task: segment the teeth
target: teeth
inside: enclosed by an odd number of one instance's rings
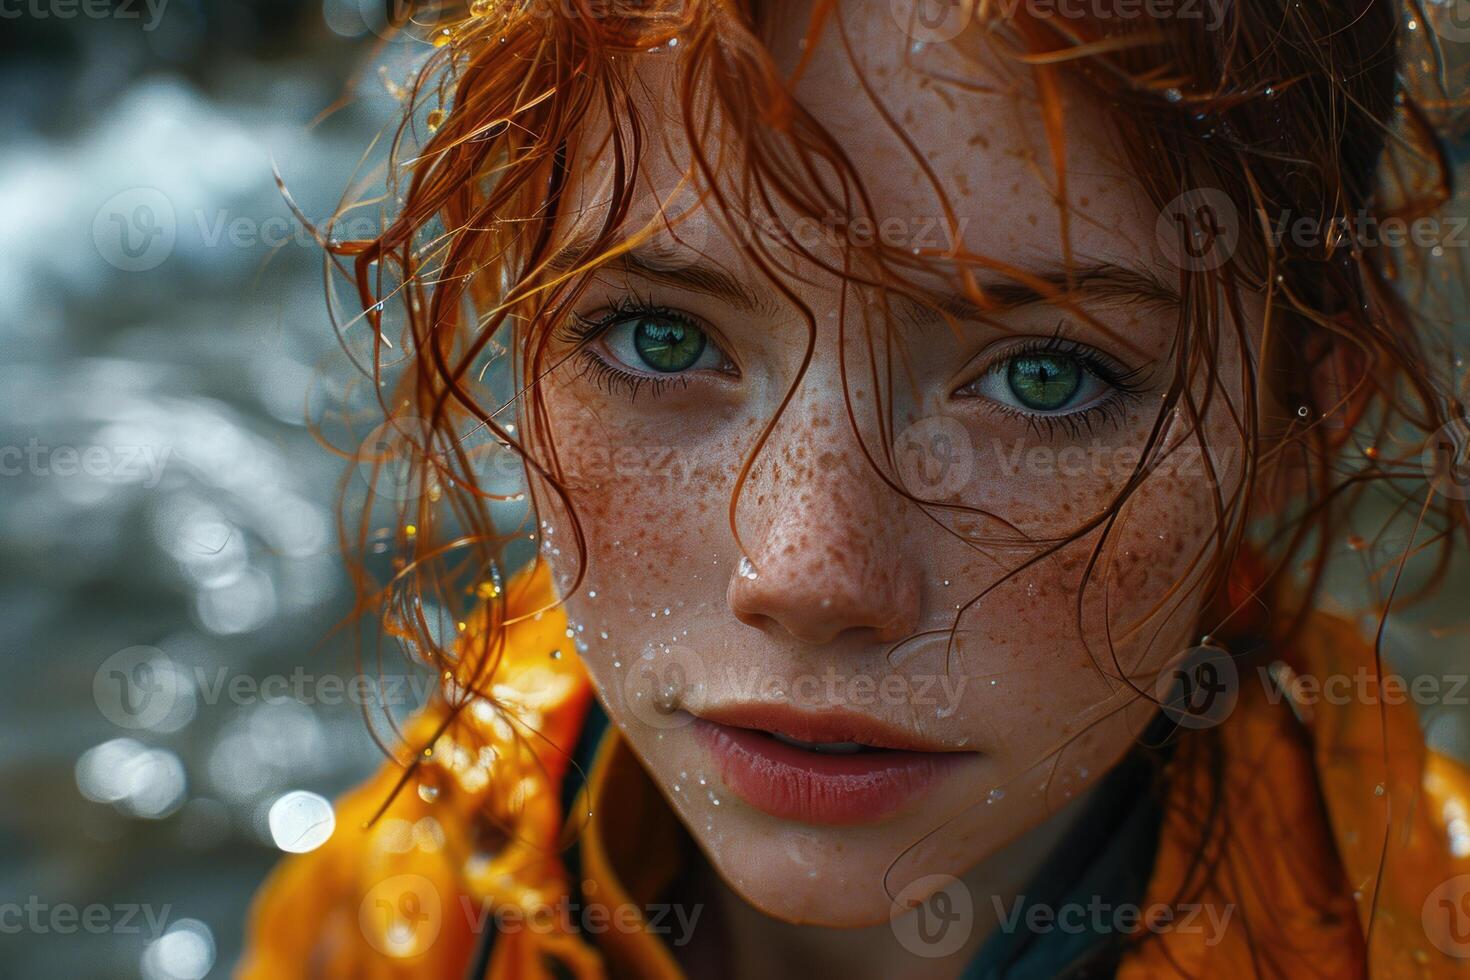
[[[789,737],[779,733],[771,732],[771,736],[778,741],[797,748],[818,753],[829,754],[853,754],[861,751],[867,747],[857,742],[808,742]]]

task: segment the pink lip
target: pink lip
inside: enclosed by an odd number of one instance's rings
[[[859,715],[827,710],[815,715],[775,705],[720,711],[720,716],[741,722],[739,727],[702,717],[695,720],[695,731],[713,755],[725,784],[748,804],[777,818],[822,825],[851,825],[877,822],[907,807],[944,775],[975,754],[937,751],[933,744]],[[767,733],[772,731],[809,742],[855,741],[881,750],[851,754],[822,754],[780,742]]]

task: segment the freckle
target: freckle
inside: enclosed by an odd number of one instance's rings
[[[976,133],[968,141],[969,145],[974,146],[978,146],[984,149],[988,149],[990,145],[988,138],[982,134]]]
[[[1032,226],[1036,226],[1038,222],[1037,216],[1033,214],[1029,214],[1027,220]]]
[[[1086,196],[1081,196],[1079,199],[1079,204],[1084,207],[1088,206],[1090,202],[1090,198]]]

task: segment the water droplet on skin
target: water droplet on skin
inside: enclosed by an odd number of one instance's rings
[[[987,803],[991,803],[1003,799],[1005,795],[1004,790],[999,788],[996,788],[991,790],[987,797]]]
[[[421,783],[417,789],[419,797],[425,802],[431,803],[437,800],[440,792],[438,787],[425,783]]]
[[[747,556],[742,556],[737,567],[737,574],[741,577],[746,579],[753,580],[758,577],[758,573]]]

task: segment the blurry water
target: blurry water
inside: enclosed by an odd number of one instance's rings
[[[248,898],[283,850],[308,849],[330,832],[328,799],[362,776],[378,759],[346,681],[355,671],[343,643],[326,637],[347,609],[332,519],[342,464],[319,447],[304,423],[334,391],[321,368],[336,345],[325,322],[320,252],[290,216],[270,175],[274,161],[306,214],[327,218],[359,158],[393,105],[375,76],[352,107],[309,129],[366,55],[362,20],[349,5],[232,4],[199,7],[176,1],[151,31],[138,22],[55,17],[2,22],[6,89],[0,161],[0,480],[0,719],[0,898],[24,907],[24,928],[0,933],[0,977],[176,978],[226,975],[237,954]]]

